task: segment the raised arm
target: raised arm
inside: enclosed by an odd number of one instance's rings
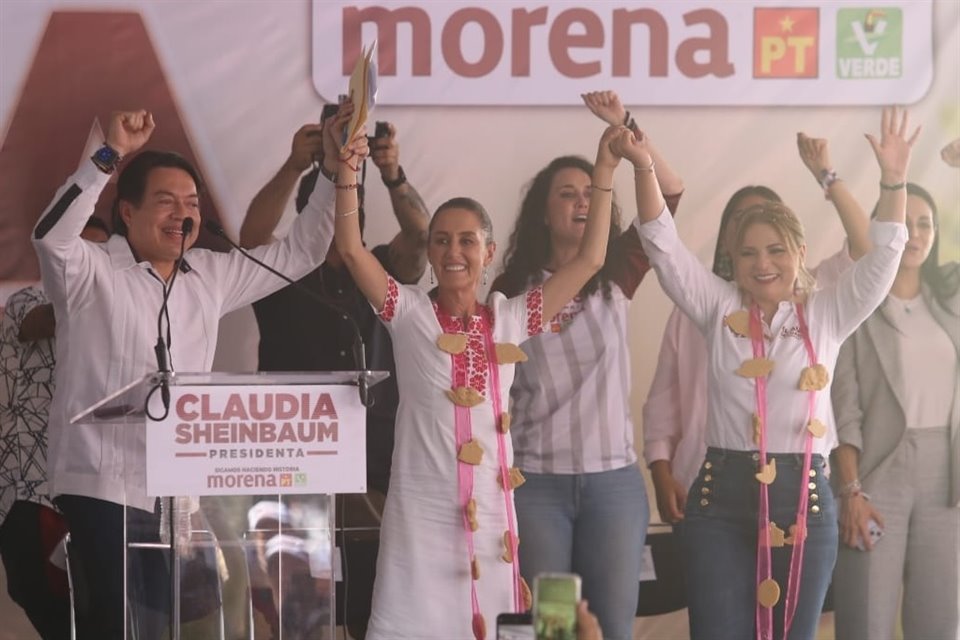
[[[874,151],[881,173],[877,220],[881,221],[905,223],[906,211],[906,184],[912,147],[922,128],[918,126],[908,139],[909,119],[908,113],[895,107],[883,109],[881,121],[881,130],[879,142],[872,134],[864,134]]]
[[[383,308],[387,292],[387,273],[372,252],[364,246],[359,223],[358,168],[369,151],[364,131],[360,131],[340,154],[337,174],[335,216],[335,241],[337,250],[351,274],[359,289],[379,313]],[[345,121],[332,128],[329,134],[339,140]]]
[[[240,230],[240,245],[246,249],[269,243],[273,240],[273,233],[294,190],[301,176],[322,153],[322,124],[303,124],[293,136],[290,154],[275,176],[264,185],[251,201]],[[336,158],[325,159],[330,174],[336,171]]]
[[[53,300],[66,300],[70,304],[69,296],[82,297],[83,283],[89,282],[88,276],[93,272],[88,268],[90,247],[80,236],[103,190],[113,173],[113,168],[103,169],[95,161],[81,163],[78,169],[62,186],[35,226],[32,238],[39,260],[46,293]],[[121,157],[128,156],[141,148],[149,139],[155,127],[152,115],[144,110],[125,112],[113,112],[108,125],[105,144]]]
[[[797,135],[797,145],[801,160],[824,190],[825,196],[833,203],[847,236],[850,256],[853,260],[857,260],[870,250],[872,244],[869,237],[869,219],[863,209],[851,193],[845,182],[837,177],[830,157],[827,139],[812,138],[799,131]]]
[[[371,160],[379,168],[382,180],[389,192],[394,213],[401,229],[389,244],[389,257],[392,270],[400,282],[413,284],[422,277],[427,263],[426,252],[429,220],[430,215],[422,198],[407,178],[399,162],[399,147],[396,127],[391,123],[387,123],[387,135],[375,138],[371,152]]]
[[[543,318],[553,318],[566,303],[573,299],[590,278],[602,267],[605,259],[609,234],[612,204],[614,171],[621,158],[611,150],[611,142],[619,138],[633,135],[625,126],[617,125],[606,129],[601,138],[592,177],[592,186],[586,225],[576,256],[547,279],[543,286]]]
[[[606,90],[582,94],[582,98],[587,107],[599,118],[610,125],[616,125],[623,124],[632,130],[635,135],[640,135],[641,131],[635,120],[623,106],[618,95],[615,91]],[[662,193],[668,196],[677,196],[683,192],[684,188],[682,179],[655,146],[647,139],[648,149],[657,168],[656,176]]]

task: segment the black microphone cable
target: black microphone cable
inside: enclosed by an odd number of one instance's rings
[[[154,350],[158,368],[159,381],[149,392],[145,400],[144,411],[147,417],[155,421],[163,421],[169,413],[170,401],[170,395],[168,375],[172,370],[172,364],[168,353],[172,346],[172,338],[171,325],[169,317],[168,302],[174,283],[181,268],[185,250],[185,243],[187,238],[193,230],[194,222],[193,218],[188,217],[183,219],[181,227],[181,242],[179,254],[174,264],[174,269],[169,283],[163,283],[164,291],[161,307],[157,320],[157,331],[158,337]],[[149,400],[159,388],[163,407],[163,414],[158,417],[151,415],[149,407]],[[164,340],[163,323],[166,319],[166,339]]]
[[[366,374],[366,361],[365,348],[358,324],[352,314],[340,306],[318,294],[301,283],[294,280],[253,256],[242,247],[229,238],[222,226],[213,220],[207,220],[204,225],[207,230],[226,241],[229,245],[251,261],[275,275],[312,299],[333,310],[348,320],[354,337],[353,353],[354,363],[359,373],[358,380],[358,386],[361,402],[364,407],[370,407],[373,403],[373,397],[369,391],[369,385]]]

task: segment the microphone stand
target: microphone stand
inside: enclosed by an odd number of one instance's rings
[[[157,321],[158,339],[154,349],[158,367],[159,384],[150,391],[145,402],[144,411],[149,418],[155,421],[165,420],[169,412],[170,403],[169,376],[171,369],[169,357],[169,350],[172,344],[171,331],[168,307],[168,301],[173,286],[181,267],[185,251],[185,241],[192,231],[194,224],[194,220],[188,217],[183,219],[181,227],[182,236],[179,254],[174,264],[174,269],[169,284],[164,284],[164,293],[160,310]],[[150,414],[149,401],[156,389],[160,389],[162,402],[164,410],[162,416],[156,417]],[[163,337],[162,322],[165,317],[167,322],[167,336],[165,342]]]
[[[365,346],[357,323],[353,316],[340,306],[321,296],[301,283],[294,280],[253,256],[228,236],[222,226],[213,220],[207,220],[204,225],[207,230],[225,241],[242,255],[294,287],[315,301],[335,311],[348,320],[353,333],[354,341],[353,355],[358,374],[357,382],[361,403],[364,407],[368,408],[373,405],[373,398],[369,390],[369,383],[367,373]]]

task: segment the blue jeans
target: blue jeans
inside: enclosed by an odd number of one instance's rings
[[[517,489],[515,497],[518,519],[520,571],[532,587],[535,575],[545,572],[572,572],[581,575],[584,596],[599,619],[605,640],[628,640],[632,637],[638,597],[640,568],[649,516],[647,494],[642,474],[635,464],[620,469],[604,472],[570,475],[525,473],[526,483]]]
[[[757,527],[759,484],[754,475],[758,470],[758,454],[711,448],[688,495],[682,537],[692,639],[741,640],[755,637]],[[823,456],[813,455],[811,477],[801,478],[803,454],[775,454],[777,478],[769,487],[770,519],[786,532],[795,521],[800,489],[809,492],[808,521],[802,579],[789,640],[811,640],[815,637],[822,607],[837,556],[838,532],[836,505],[825,474]],[[791,545],[772,550],[773,577],[781,587],[781,597],[774,609],[774,638],[783,638],[783,605],[787,590]]]

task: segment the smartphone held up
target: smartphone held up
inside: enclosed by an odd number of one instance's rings
[[[581,580],[578,575],[566,573],[546,573],[537,576],[534,581],[533,598],[533,623],[536,640],[577,640],[577,606],[581,598]]]

